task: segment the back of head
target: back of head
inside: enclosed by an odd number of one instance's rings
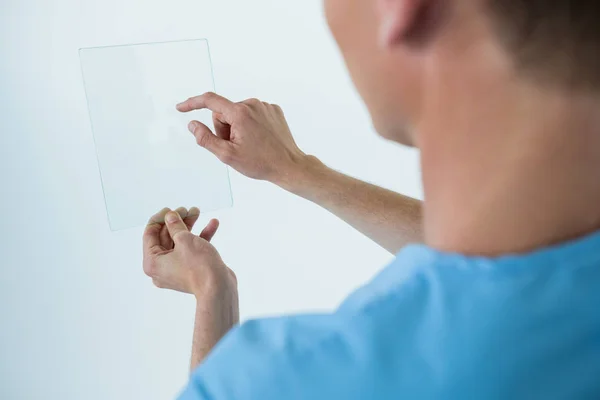
[[[600,2],[589,0],[326,0],[327,19],[357,88],[368,108],[377,132],[390,140],[420,147],[423,183],[426,201],[425,232],[427,243],[439,249],[463,253],[492,255],[523,251],[575,237],[600,228],[600,187],[597,182],[600,158]]]
[[[494,30],[497,34],[499,39],[513,58],[516,68],[522,73],[543,85],[552,85],[570,89],[588,91],[600,91],[600,2],[592,0],[485,0]]]
[[[325,0],[329,24],[344,56],[352,77],[372,116],[376,128],[384,137],[407,144],[415,142],[414,132],[421,119],[425,118],[422,110],[433,92],[452,81],[460,81],[463,87],[485,86],[490,82],[522,80],[527,84],[538,85],[539,89],[594,94],[600,89],[600,2],[591,0]],[[455,94],[447,87],[444,102]],[[487,74],[487,82],[472,80]]]

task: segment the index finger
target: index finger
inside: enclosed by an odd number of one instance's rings
[[[232,101],[213,92],[207,92],[200,96],[192,97],[176,106],[179,112],[188,112],[193,110],[206,109],[222,114],[226,117],[231,113],[235,105]]]

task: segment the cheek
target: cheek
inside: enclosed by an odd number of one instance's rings
[[[378,67],[374,68],[376,72],[370,76],[369,82],[370,86],[365,91],[363,97],[371,115],[375,129],[383,137],[409,146],[413,140],[407,135],[412,131],[412,127],[418,119],[421,88],[421,74],[419,65],[414,64],[411,60],[402,60],[397,56],[392,59],[386,59]]]
[[[329,27],[337,43],[354,83],[362,94],[363,89],[368,89],[368,79],[375,69],[379,50],[377,45],[376,34],[375,1],[371,0],[325,0],[325,10]]]
[[[324,9],[327,23],[332,34],[340,47],[345,43],[344,37],[348,35],[347,27],[350,23],[349,18],[349,11],[346,3],[350,3],[350,1],[338,0],[324,0]]]
[[[324,5],[325,13],[328,25],[342,52],[343,53],[354,51],[357,47],[355,40],[365,35],[373,27],[373,21],[375,0],[325,0]]]
[[[353,82],[371,114],[375,128],[381,135],[389,139],[406,143],[405,135],[406,116],[411,115],[413,103],[417,101],[419,69],[415,60],[404,59],[400,49],[391,52],[381,48],[378,44],[378,20],[375,0],[325,0],[325,10],[328,24],[344,58]]]

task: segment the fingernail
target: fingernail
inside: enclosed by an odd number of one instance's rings
[[[192,121],[188,124],[188,128],[191,133],[194,133],[195,129],[196,129],[197,125],[194,121]]]
[[[173,212],[169,212],[166,216],[165,218],[168,224],[169,223],[173,223],[178,222],[179,218],[179,216],[177,213]]]

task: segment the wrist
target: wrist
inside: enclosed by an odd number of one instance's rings
[[[227,285],[221,286],[216,290],[204,293],[200,296],[196,294],[196,307],[191,366],[192,371],[202,362],[217,344],[227,333],[231,329],[239,323],[239,303],[236,286]]]
[[[213,290],[195,294],[196,300],[197,311],[205,311],[210,313],[215,312],[219,315],[219,318],[236,323],[238,318],[239,299],[237,289],[228,285],[217,288],[213,288]],[[227,318],[222,317],[227,316]]]
[[[327,168],[317,157],[310,155],[302,154],[302,155],[293,160],[290,166],[282,172],[278,178],[271,182],[287,191],[298,195],[302,195],[303,189],[313,181],[315,177],[322,173],[323,169]]]
[[[204,289],[194,293],[196,300],[196,306],[197,312],[210,314],[217,319],[228,329],[239,322],[239,298],[236,284],[228,280],[210,283],[205,285]]]
[[[194,280],[195,284],[194,284],[191,292],[196,298],[197,302],[204,302],[227,295],[237,296],[237,280],[233,272],[228,267],[224,266],[222,268],[218,268],[218,271],[212,271]]]

